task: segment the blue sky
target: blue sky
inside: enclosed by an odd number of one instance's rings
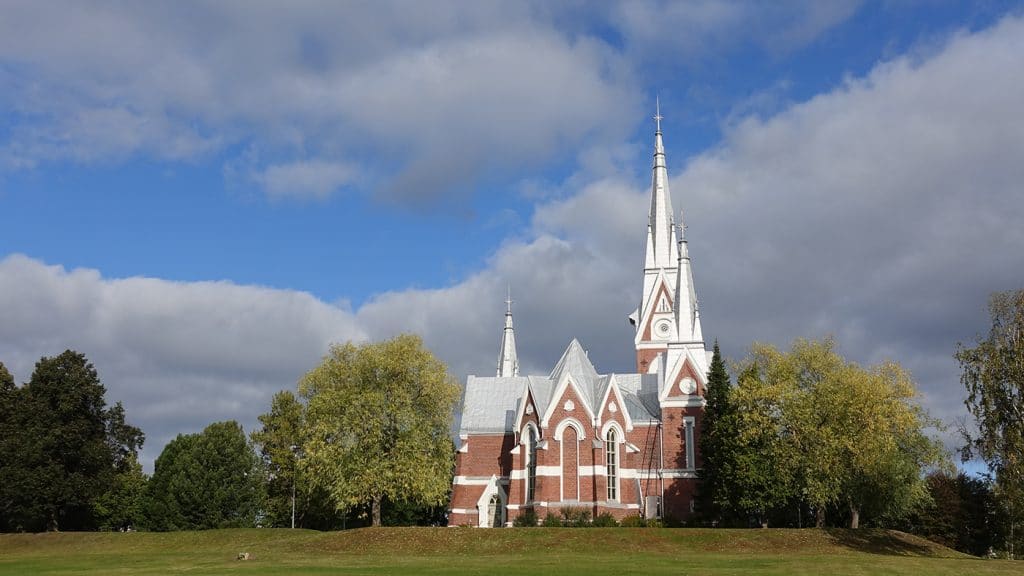
[[[915,372],[929,410],[950,423],[964,412],[952,350],[985,329],[985,299],[990,291],[1019,288],[1024,220],[1019,194],[1024,136],[1018,107],[1024,96],[1021,2],[883,1],[828,2],[418,3],[231,3],[10,2],[0,25],[0,357],[23,382],[35,360],[73,346],[94,360],[110,393],[148,433],[147,462],[175,434],[233,417],[250,428],[274,391],[292,387],[333,342],[419,332],[458,377],[494,370],[506,284],[512,285],[523,368],[546,373],[572,336],[581,339],[602,371],[630,371],[632,335],[623,320],[638,301],[655,98],[660,96],[674,203],[685,212],[706,333],[738,360],[755,340],[786,346],[793,338],[835,335],[844,354],[862,363],[894,358]]]

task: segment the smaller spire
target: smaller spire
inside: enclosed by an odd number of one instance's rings
[[[515,339],[512,314],[512,301],[510,287],[508,285],[506,303],[507,307],[505,315],[505,324],[503,332],[497,367],[497,377],[516,377],[519,373],[519,369]]]

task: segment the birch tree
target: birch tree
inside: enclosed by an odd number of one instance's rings
[[[976,455],[984,460],[994,476],[996,494],[1005,507],[1009,523],[1008,553],[1013,557],[1017,519],[1024,504],[1024,289],[991,294],[989,305],[991,327],[987,338],[978,338],[977,345],[971,349],[959,344],[955,355],[961,366],[961,381],[969,394],[965,402],[977,429],[963,431],[968,441],[963,456],[968,459]]]

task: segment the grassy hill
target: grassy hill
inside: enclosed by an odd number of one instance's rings
[[[606,529],[544,529],[384,528],[327,533],[280,529],[249,529],[170,533],[65,533],[0,535],[0,574],[224,574],[482,574],[531,566],[529,574],[615,574],[643,572],[654,574],[880,574],[1020,574],[1024,564],[974,558],[905,533],[878,530],[806,530]],[[239,552],[249,552],[251,560],[235,560]]]

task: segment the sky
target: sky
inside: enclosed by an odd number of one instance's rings
[[[966,415],[954,351],[988,330],[987,295],[1024,286],[1024,2],[939,0],[531,2],[230,2],[4,1],[0,21],[0,359],[21,383],[28,380],[37,359],[74,348],[94,362],[108,394],[148,436],[141,457],[147,470],[169,439],[232,418],[251,431],[276,391],[289,389],[337,343],[418,333],[458,380],[495,371],[507,288],[511,288],[522,371],[546,375],[573,336],[581,341],[601,373],[635,370],[628,314],[640,303],[656,99],[660,101],[673,205],[684,214],[705,335],[735,363],[758,341],[786,348],[796,338],[834,337],[842,355],[864,364],[897,360],[914,374],[924,406],[951,429],[938,433],[950,448],[957,446],[955,427]]]

